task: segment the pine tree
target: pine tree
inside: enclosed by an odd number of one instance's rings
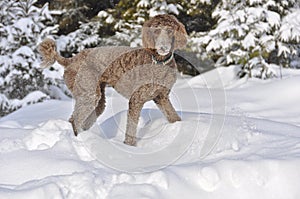
[[[283,18],[281,27],[280,27],[278,35],[279,40],[278,43],[278,56],[283,59],[280,60],[287,60],[286,62],[282,62],[283,66],[288,67],[289,64],[292,59],[293,61],[293,57],[299,56],[300,48],[300,10],[299,5],[300,7],[300,1],[298,7],[299,8],[291,10],[284,18]],[[289,58],[291,59],[286,59]]]
[[[206,53],[210,57],[217,61],[218,64],[223,65],[237,64],[241,65],[239,76],[246,76],[264,78],[272,77],[276,74],[271,68],[277,65],[286,66],[284,63],[270,59],[271,55],[277,57],[283,56],[286,60],[290,53],[294,53],[291,45],[283,44],[280,31],[284,25],[284,21],[282,20],[291,10],[296,4],[297,0],[284,0],[280,1],[272,0],[222,0],[213,13],[213,17],[218,19],[217,26],[206,34],[199,36],[198,40],[201,44],[199,49]],[[290,43],[291,39],[286,39],[285,42]],[[282,50],[284,46],[287,50]]]
[[[85,48],[106,45],[116,45],[141,46],[141,28],[143,23],[151,16],[153,16],[159,13],[168,13],[179,14],[178,10],[180,7],[178,4],[166,1],[146,0],[120,0],[113,9],[104,10],[99,12],[98,16],[94,17],[90,22],[82,24],[79,29],[65,36],[61,36],[59,42],[63,44],[60,49],[63,55],[69,56],[74,53],[76,53]]]
[[[0,91],[1,95],[0,100],[1,115],[6,114],[24,105],[44,100],[49,97],[47,92],[49,84],[54,83],[54,80],[47,79],[49,80],[45,84],[43,72],[39,68],[39,61],[38,54],[36,50],[38,44],[45,36],[50,34],[55,28],[44,25],[52,19],[48,9],[47,5],[40,9],[34,6],[35,0],[25,0],[21,1],[13,0],[3,0],[0,4],[0,15],[1,19],[0,34],[1,40],[0,53]]]

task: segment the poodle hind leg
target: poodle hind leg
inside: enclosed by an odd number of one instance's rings
[[[95,123],[97,119],[103,112],[105,108],[105,85],[106,87],[105,83],[101,83],[100,86],[97,87],[97,91],[98,95],[100,98],[97,105],[94,110],[87,118],[83,123],[83,130],[87,130]]]
[[[106,99],[105,98],[105,89],[106,85],[105,83],[101,83],[100,85],[101,86],[97,88],[97,92],[99,92],[101,97],[96,108],[95,107],[95,111],[98,118],[103,112],[105,108]],[[98,91],[99,90],[101,91]]]
[[[156,104],[165,116],[170,123],[173,123],[177,121],[181,121],[181,119],[178,115],[170,101],[168,95],[164,94],[160,94],[155,98],[153,99]]]
[[[81,107],[80,108],[78,104],[76,101],[75,108],[75,109],[69,121],[71,124],[75,135],[76,137],[79,133],[88,129],[93,125],[97,118],[95,111],[91,110],[92,111],[88,111],[90,108],[81,105]]]
[[[88,130],[96,121],[99,115],[104,111],[105,105],[105,88],[106,84],[104,83],[100,83],[97,87],[96,91],[96,95],[88,95],[77,97],[75,105],[74,111],[69,121],[72,125],[73,131],[75,135],[76,137],[80,131]],[[95,107],[94,104],[98,104]],[[91,93],[93,92],[88,92]]]
[[[88,129],[95,123],[100,113],[99,107],[98,109],[96,108],[103,105],[99,105],[102,100],[92,99],[84,98],[80,98],[82,99],[77,99],[75,104],[74,111],[69,121],[72,125],[73,131],[76,137],[81,131],[89,130]],[[90,102],[97,100],[98,102],[97,106],[93,105],[96,103],[92,103]]]

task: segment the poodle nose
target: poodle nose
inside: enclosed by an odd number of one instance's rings
[[[166,46],[161,46],[160,49],[162,51],[168,51],[170,49]]]

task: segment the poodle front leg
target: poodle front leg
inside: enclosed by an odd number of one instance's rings
[[[142,101],[137,97],[132,96],[129,102],[129,108],[127,116],[127,122],[125,138],[124,143],[128,145],[135,146],[136,146],[137,139],[136,137],[137,127],[141,110],[145,102]]]
[[[171,103],[168,96],[163,94],[159,94],[156,98],[153,99],[156,104],[165,116],[170,123],[173,123],[177,121],[181,121],[181,119],[178,115]]]

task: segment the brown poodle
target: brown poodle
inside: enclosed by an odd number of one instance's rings
[[[70,119],[75,135],[82,131],[89,129],[94,123],[99,115],[104,111],[105,105],[105,86],[108,84],[129,100],[129,107],[125,139],[124,143],[130,145],[136,145],[136,136],[137,126],[141,109],[146,101],[153,100],[166,117],[169,122],[181,121],[179,117],[171,104],[168,96],[171,88],[176,80],[176,64],[173,55],[174,50],[184,47],[187,41],[186,37],[187,35],[184,25],[171,15],[157,15],[144,23],[142,30],[142,34],[143,48],[134,48],[121,46],[107,47],[100,47],[89,49],[85,49],[72,58],[64,58],[57,53],[55,42],[50,39],[45,39],[39,46],[39,51],[43,58],[42,66],[46,67],[51,65],[56,61],[60,64],[65,67],[64,78],[65,82],[76,101],[73,114]]]

